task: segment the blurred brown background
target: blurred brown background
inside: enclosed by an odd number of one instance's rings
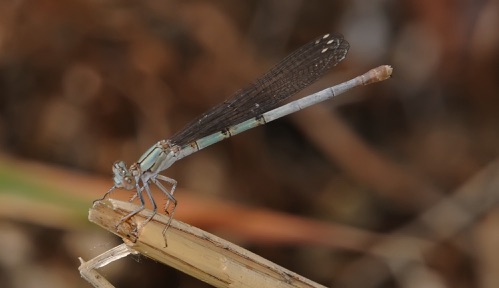
[[[163,174],[179,181],[177,218],[241,245],[270,260],[326,286],[339,287],[499,287],[499,212],[496,204],[499,194],[498,170],[499,118],[499,1],[296,1],[83,1],[43,0],[39,1],[0,1],[0,287],[90,287],[79,277],[77,256],[89,259],[118,244],[120,240],[85,220],[91,204],[111,187],[111,164],[119,158],[131,164],[152,144],[171,135],[190,120],[250,82],[296,48],[324,33],[341,32],[352,46],[346,59],[326,76],[300,95],[341,82],[384,63],[394,66],[394,77],[386,82],[356,89],[336,99],[235,137],[182,160]],[[202,282],[142,257],[130,257],[105,267],[103,274],[118,287],[206,287]],[[118,190],[112,197],[126,199],[132,194]]]

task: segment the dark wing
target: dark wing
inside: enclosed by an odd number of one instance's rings
[[[327,71],[345,58],[349,48],[349,44],[341,34],[327,34],[303,46],[288,56],[250,85],[236,92],[232,97],[217,105],[184,127],[170,138],[171,143],[182,146],[201,138],[262,114],[279,106],[285,100],[308,86],[323,76]]]

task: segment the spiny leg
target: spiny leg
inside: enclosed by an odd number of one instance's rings
[[[139,195],[136,193],[134,194],[133,194],[131,198],[129,200],[130,203],[134,201],[132,200],[136,200],[134,199]]]
[[[129,200],[130,203],[133,202],[138,195],[138,193],[134,193],[136,194],[133,194],[131,198]],[[145,189],[143,188],[147,186],[145,183],[141,190]]]
[[[169,215],[168,208],[169,205],[171,200],[175,203],[175,208],[176,206],[176,201],[173,195],[177,185],[177,181],[171,178],[161,175],[156,175],[155,179],[154,180],[158,179],[167,182],[172,186],[170,190],[170,191],[160,184],[161,185],[156,184],[159,189],[160,185],[163,187],[162,191],[167,197],[167,201],[164,208],[165,213]],[[159,181],[155,181],[155,183],[159,183]]]
[[[139,225],[138,229],[142,228],[143,227],[154,217],[157,212],[157,206],[151,192],[150,187],[146,184],[148,183],[144,183],[144,187],[148,196],[149,199],[153,207],[153,211],[151,215],[141,224]]]
[[[95,204],[95,202],[101,201],[105,199],[109,194],[117,188],[116,186],[112,186],[114,187],[110,187],[112,188],[106,192],[102,197],[93,201],[93,204]]]
[[[134,193],[130,199],[129,198],[129,203],[131,203],[134,199],[135,201],[135,199],[138,195],[138,193]],[[145,185],[140,189],[141,193],[144,189],[146,185]]]
[[[139,207],[120,219],[120,222],[115,226],[116,228],[123,223],[129,219],[133,216],[141,211],[145,208],[145,203],[143,198],[142,191],[145,188],[143,187],[148,187],[146,182],[142,188],[140,188],[138,184],[136,184],[136,188],[137,194],[135,195],[138,195],[140,201],[140,205]]]
[[[157,180],[159,179],[152,179],[152,180],[162,192],[166,195],[168,199],[167,204],[171,201],[173,202],[173,208],[171,214],[166,211],[168,207],[168,205],[165,206],[165,212],[169,214],[169,219],[162,233],[165,238],[165,236],[166,232],[170,225],[174,215],[177,205],[177,200],[172,196],[175,186],[176,188],[176,181],[172,179],[163,176],[160,178],[161,177],[157,177],[162,180],[169,181],[167,182],[172,183],[172,192],[170,192]],[[164,178],[171,180],[172,181],[165,180]],[[174,181],[174,183],[171,182]]]

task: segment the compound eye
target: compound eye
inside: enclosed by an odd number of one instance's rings
[[[134,182],[135,182],[127,168],[125,163],[122,161],[118,161],[113,164],[113,170],[115,186],[119,188],[124,188],[128,190],[133,189],[135,184]]]

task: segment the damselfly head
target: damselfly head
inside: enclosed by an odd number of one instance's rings
[[[125,162],[121,161],[118,161],[113,164],[113,168],[112,168],[114,176],[113,175],[114,184],[115,182],[115,187],[119,188],[123,188],[127,190],[131,190],[135,188],[135,180],[128,168],[126,166]]]

